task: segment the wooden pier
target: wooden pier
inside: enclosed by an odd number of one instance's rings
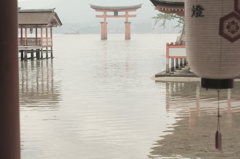
[[[32,60],[36,59],[39,60],[53,58],[53,53],[52,46],[50,49],[45,47],[44,49],[42,46],[19,46],[20,57],[21,61],[28,60],[28,59]]]

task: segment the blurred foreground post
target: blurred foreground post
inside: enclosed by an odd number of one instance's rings
[[[0,26],[0,35],[1,39],[0,44],[1,53],[0,72],[0,133],[0,159],[20,159],[20,132],[19,109],[19,96],[18,67],[18,11],[17,0],[1,0],[0,3],[1,8],[0,13],[0,21],[2,22]]]

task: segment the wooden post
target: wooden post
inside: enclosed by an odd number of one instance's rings
[[[48,27],[46,27],[46,42],[47,40],[46,45],[46,59],[48,59],[48,45],[49,47],[48,40]]]
[[[48,47],[46,47],[46,59],[48,59]]]
[[[0,6],[2,6],[0,10],[0,21],[2,22],[0,26],[0,32],[1,38],[0,42],[1,54],[1,59],[0,66],[0,71],[1,75],[0,82],[0,125],[1,129],[0,134],[0,159],[21,159],[20,150],[20,133],[19,98],[19,80],[18,71],[19,73],[18,64],[18,9],[17,0],[0,0]]]
[[[184,62],[184,66],[187,66],[187,59],[185,57]]]
[[[101,24],[101,40],[105,40],[104,37],[104,22],[100,22]]]
[[[105,22],[101,22],[101,40],[106,40],[107,38],[107,23]]]
[[[31,53],[31,60],[34,60],[34,50],[32,48]]]
[[[166,73],[169,73],[169,58],[166,58]]]
[[[53,58],[53,47],[51,45],[51,58]]]
[[[21,39],[20,44],[21,45],[23,45],[23,28],[20,28]]]
[[[184,67],[183,66],[183,60],[184,59],[180,58],[180,68]]]
[[[37,42],[35,42],[37,46],[38,44],[38,31],[37,30],[38,28],[37,27],[35,28],[36,32],[35,30],[36,37],[35,41]]]
[[[26,61],[28,57],[27,56],[27,50],[24,50],[24,60]]]
[[[174,72],[174,58],[171,58],[171,72]]]
[[[105,37],[107,40],[108,35],[108,31],[107,24],[109,23],[105,22]]]
[[[46,27],[46,44],[48,47],[48,27]]]
[[[176,70],[181,69],[179,67],[178,58],[176,58],[175,61],[175,66]]]
[[[23,57],[23,50],[20,51],[21,55],[21,60],[22,62],[24,58]]]
[[[24,46],[27,46],[27,28],[25,26],[25,42]]]
[[[41,48],[41,59],[43,59],[43,48]]]
[[[40,58],[40,53],[39,55],[40,50],[38,49],[36,49],[36,57],[38,61]]]
[[[130,40],[131,38],[131,32],[130,34],[131,29],[130,28],[131,22],[125,22],[125,40]]]
[[[43,46],[43,28],[41,26],[41,41],[40,46]]]
[[[51,39],[51,58],[53,58],[53,46],[52,48],[53,44],[53,38],[52,33],[53,35],[52,27],[50,27],[50,31]]]
[[[53,35],[52,27],[50,27],[50,34],[51,42],[51,46],[53,46],[53,37],[52,33]]]

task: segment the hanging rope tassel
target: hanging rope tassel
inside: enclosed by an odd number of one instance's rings
[[[222,136],[220,130],[220,117],[221,119],[219,104],[220,96],[219,98],[220,94],[219,96],[220,92],[220,90],[218,90],[218,117],[217,115],[218,119],[217,126],[217,130],[215,136],[215,147],[218,151],[222,151]]]

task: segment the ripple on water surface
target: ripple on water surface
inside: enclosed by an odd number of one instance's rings
[[[239,110],[239,84],[236,84],[235,89],[222,91],[220,105],[222,114],[221,125],[223,136],[223,153],[219,153],[214,150],[214,135],[216,128],[216,112],[217,104],[216,91],[206,91],[200,88],[199,83],[171,82],[162,82],[156,83],[149,78],[155,74],[165,69],[165,60],[162,56],[165,52],[165,43],[175,41],[177,35],[144,35],[133,35],[132,40],[124,41],[122,35],[110,35],[107,41],[99,41],[99,35],[84,35],[74,36],[54,35],[54,60],[48,60],[19,62],[20,77],[21,129],[22,159],[64,159],[69,158],[106,159],[133,159],[158,158],[162,156],[170,157],[180,155],[186,158],[222,158],[239,156],[238,152],[239,146],[237,133],[239,129],[238,122]]]

